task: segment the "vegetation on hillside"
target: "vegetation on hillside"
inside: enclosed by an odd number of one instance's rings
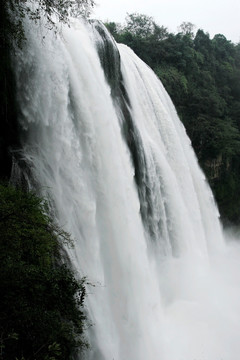
[[[157,25],[151,17],[139,14],[131,14],[127,16],[125,25],[110,22],[106,24],[116,41],[130,46],[140,58],[150,66],[161,80],[172,99],[191,140],[201,166],[205,172],[215,195],[223,220],[240,223],[240,199],[238,195],[240,191],[240,49],[240,44],[234,44],[226,39],[224,35],[218,34],[211,39],[209,34],[200,29],[194,32],[194,26],[190,23],[182,23],[177,34],[170,33],[167,28]]]
[[[62,243],[72,244],[68,234],[56,226],[49,215],[46,204],[40,198],[33,194],[10,186],[0,185],[0,291],[1,295],[0,302],[0,359],[5,360],[22,359],[43,360],[72,359],[77,352],[87,346],[83,336],[86,319],[83,310],[83,304],[85,295],[84,278],[80,281],[76,280],[73,272],[63,261]]]

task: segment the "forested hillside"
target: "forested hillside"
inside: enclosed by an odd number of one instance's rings
[[[240,44],[234,44],[221,34],[217,34],[211,39],[209,34],[200,29],[195,32],[192,23],[182,23],[177,34],[171,33],[165,28],[156,24],[152,18],[144,15],[136,14],[127,15],[125,26],[109,21],[106,25],[116,40],[118,42],[126,44],[132,48],[138,56],[150,66],[160,78],[172,99],[191,140],[200,164],[204,171],[214,192],[223,221],[240,223],[240,83]]]
[[[65,264],[63,245],[73,246],[70,236],[55,224],[49,214],[47,203],[33,194],[13,187],[0,184],[0,289],[1,293],[0,308],[0,329],[1,333],[0,342],[0,360],[7,360],[19,359],[49,360],[72,359],[78,352],[87,346],[84,336],[84,330],[86,322],[83,306],[85,295],[84,279],[76,280],[74,271]]]

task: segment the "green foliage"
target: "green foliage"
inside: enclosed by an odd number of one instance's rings
[[[46,203],[32,193],[27,193],[9,186],[0,185],[0,291],[1,295],[0,306],[0,359],[8,360],[17,359],[42,359],[46,360],[71,359],[78,350],[86,346],[83,337],[85,318],[83,311],[83,305],[85,293],[84,280],[77,281],[73,273],[61,260],[62,243],[69,243],[70,239],[69,234],[57,227],[48,215]]]
[[[181,102],[182,96],[187,96],[188,92],[188,82],[186,77],[183,72],[179,71],[176,67],[164,65],[166,66],[158,67],[155,70],[155,72],[162,82],[169,94],[173,94],[171,95],[174,96],[176,103],[180,104]]]
[[[240,44],[235,45],[220,34],[215,35],[211,40],[209,34],[200,29],[194,34],[194,25],[188,22],[181,23],[178,34],[173,34],[156,24],[153,18],[138,14],[128,14],[125,26],[110,24],[114,30],[113,35],[118,42],[124,43],[132,48],[136,53],[143,60],[152,68],[162,81],[173,101],[190,138],[200,163],[207,175],[217,200],[222,216],[228,221],[240,222],[240,207],[235,205],[238,201],[232,197],[228,197],[227,192],[239,194],[240,190],[240,182],[235,180],[240,178],[240,83]],[[217,176],[209,169],[209,164],[214,164],[217,159],[221,159]],[[219,187],[222,180],[223,185]],[[224,199],[222,193],[226,194]]]

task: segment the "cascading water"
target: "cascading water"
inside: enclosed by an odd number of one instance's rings
[[[54,209],[55,219],[75,238],[75,248],[67,250],[73,265],[81,276],[86,275],[94,287],[90,286],[87,301],[88,316],[93,324],[88,333],[91,348],[86,355],[87,359],[101,360],[238,360],[240,352],[239,334],[240,296],[240,250],[238,246],[225,244],[218,218],[218,212],[205,178],[198,166],[189,140],[168,95],[155,75],[128,47],[115,44],[100,23],[86,24],[75,21],[70,28],[63,28],[60,37],[48,33],[44,39],[31,27],[26,26],[27,42],[25,49],[18,54],[16,64],[16,74],[20,115],[19,121],[22,127],[22,149],[17,162],[30,185],[36,187],[42,194],[49,197]]]

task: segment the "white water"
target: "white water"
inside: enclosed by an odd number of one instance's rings
[[[69,29],[63,29],[62,39],[47,34],[43,44],[39,35],[32,28],[28,29],[28,45],[18,57],[16,67],[19,103],[21,112],[20,120],[23,130],[23,145],[22,158],[31,169],[30,182],[37,184],[42,194],[49,196],[54,206],[56,220],[75,238],[75,249],[67,249],[72,262],[80,276],[86,275],[95,287],[90,286],[86,304],[91,321],[94,325],[88,331],[91,348],[86,355],[87,360],[238,360],[240,352],[239,336],[240,332],[240,247],[233,242],[225,244],[218,218],[218,212],[204,176],[198,166],[187,135],[165,90],[150,69],[127,47],[120,45],[121,65],[124,83],[130,100],[133,125],[137,132],[139,140],[139,154],[145,158],[143,193],[147,188],[149,199],[141,198],[150,204],[151,214],[145,216],[144,225],[141,217],[139,195],[134,176],[135,172],[131,156],[122,132],[124,120],[119,117],[119,111],[113,103],[96,50],[96,33],[90,25],[76,23]]]

